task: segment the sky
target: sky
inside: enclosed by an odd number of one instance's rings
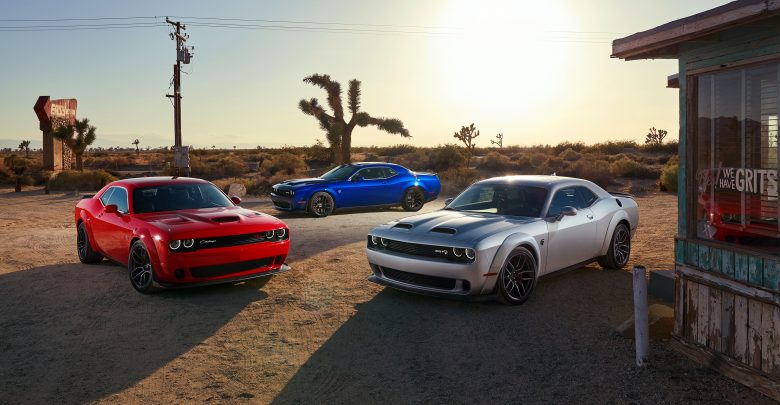
[[[142,147],[173,145],[173,111],[168,94],[175,58],[175,44],[168,36],[170,28],[153,26],[127,29],[36,31],[3,31],[1,27],[148,22],[163,21],[167,15],[192,24],[206,18],[296,21],[281,23],[226,21],[233,24],[327,28],[322,30],[233,29],[190,25],[186,31],[195,56],[182,75],[182,128],[184,144],[200,147],[243,148],[310,145],[325,138],[315,119],[298,111],[298,100],[316,97],[325,105],[325,92],[301,80],[312,73],[328,74],[346,88],[350,78],[362,80],[362,110],[374,115],[401,119],[413,137],[406,140],[371,127],[355,129],[352,145],[381,146],[406,143],[425,147],[455,142],[453,132],[473,122],[481,132],[477,146],[490,146],[489,139],[503,132],[505,145],[554,144],[563,141],[643,140],[650,126],[667,129],[671,139],[678,135],[677,91],[665,88],[667,76],[677,72],[676,60],[624,61],[610,58],[612,40],[727,3],[723,1],[544,0],[453,0],[207,1],[118,1],[0,0],[0,115],[0,147],[16,147],[23,138],[40,147],[41,133],[32,107],[39,95],[78,99],[78,118],[89,118],[99,134],[95,146],[127,146],[138,137]],[[45,22],[8,20],[151,17],[146,19]]]

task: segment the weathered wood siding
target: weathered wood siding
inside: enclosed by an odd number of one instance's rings
[[[676,239],[676,262],[692,267],[704,272],[713,273],[728,279],[739,281],[745,284],[780,292],[780,286],[778,282],[778,272],[780,272],[780,260],[769,257],[763,257],[735,251],[726,247],[715,247],[700,241]]]
[[[674,337],[687,346],[683,351],[690,355],[699,350],[705,354],[691,356],[727,374],[733,372],[735,367],[741,371],[738,376],[732,376],[776,399],[780,399],[780,389],[772,388],[775,382],[780,382],[780,335],[775,331],[780,329],[780,295],[768,292],[751,294],[752,287],[739,287],[731,288],[718,282],[718,278],[683,265],[678,268],[678,278],[676,284],[675,324]],[[728,283],[738,284],[734,280]]]

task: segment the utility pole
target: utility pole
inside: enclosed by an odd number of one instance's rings
[[[181,75],[181,63],[189,64],[192,56],[189,48],[184,45],[189,36],[182,32],[186,30],[186,26],[177,21],[175,22],[166,17],[166,23],[170,24],[176,29],[175,33],[170,33],[170,38],[176,41],[177,60],[173,67],[174,72],[173,76],[174,94],[165,96],[174,99],[174,128],[175,138],[174,147],[175,157],[174,161],[177,175],[181,175],[183,170],[188,176],[189,172],[189,157],[188,148],[184,148],[182,144],[181,123],[181,85],[180,81]]]

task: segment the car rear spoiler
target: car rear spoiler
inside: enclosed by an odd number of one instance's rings
[[[634,199],[634,195],[628,193],[618,192],[610,192],[608,193],[615,197],[621,197]]]

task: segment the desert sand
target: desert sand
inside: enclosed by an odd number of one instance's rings
[[[491,303],[466,303],[390,291],[365,280],[369,273],[363,249],[366,232],[377,224],[408,215],[399,209],[357,212],[316,219],[299,215],[278,215],[288,223],[292,234],[291,271],[276,277],[261,289],[242,284],[170,291],[147,296],[136,293],[130,286],[124,268],[106,261],[98,265],[81,265],[76,257],[73,208],[79,196],[30,190],[18,194],[2,188],[0,200],[0,403],[139,403],[242,402],[253,403],[575,403],[763,403],[768,398],[697,365],[658,342],[652,344],[649,368],[634,367],[633,341],[615,336],[612,329],[632,314],[631,276],[628,271],[603,271],[596,264],[543,280],[528,303],[515,308]],[[637,198],[643,218],[633,245],[631,265],[642,264],[652,270],[673,268],[673,234],[676,226],[676,196],[667,194],[651,194]],[[243,205],[275,214],[267,199],[249,199]],[[424,212],[442,207],[441,201],[426,205]]]

